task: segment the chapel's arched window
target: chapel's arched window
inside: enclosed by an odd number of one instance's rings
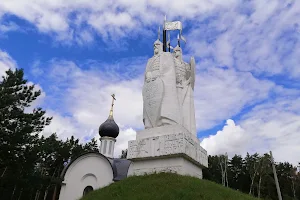
[[[93,187],[92,186],[89,186],[85,187],[85,188],[83,192],[83,196],[84,196],[90,192],[93,191]]]

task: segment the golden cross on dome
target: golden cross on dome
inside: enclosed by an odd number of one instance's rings
[[[112,96],[112,101],[111,108],[109,116],[112,117],[113,117],[113,111],[114,101],[116,100],[115,95],[115,94],[110,95]]]

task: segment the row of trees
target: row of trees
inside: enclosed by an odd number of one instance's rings
[[[92,151],[98,151],[96,140],[92,139],[88,144],[79,144],[79,140],[72,137],[64,141],[58,139],[55,133],[48,137],[40,136],[45,126],[50,124],[52,118],[45,116],[46,112],[41,108],[37,108],[32,111],[31,104],[40,96],[41,91],[36,89],[34,85],[29,85],[24,78],[24,73],[22,69],[16,69],[15,71],[9,70],[0,82],[0,195],[1,199],[10,200],[16,199],[35,200],[57,199],[61,180],[60,175],[65,165],[73,158],[85,152]]]
[[[272,162],[269,154],[260,155],[256,153],[251,156],[248,152],[244,159],[241,155],[236,155],[229,159],[227,155],[209,156],[208,159],[209,167],[203,170],[203,176],[204,178],[234,189],[247,193],[260,198],[277,200],[278,199],[272,167]],[[300,174],[297,170],[297,167],[287,162],[280,162],[275,164],[275,166],[283,200],[296,199],[300,199]]]

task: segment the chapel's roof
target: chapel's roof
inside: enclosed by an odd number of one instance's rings
[[[109,137],[116,138],[119,134],[119,128],[117,124],[115,122],[113,118],[114,117],[110,115],[106,121],[100,125],[99,130],[99,135],[102,137]]]
[[[128,170],[131,163],[132,162],[126,159],[123,159],[115,158],[112,160],[112,164],[114,172],[114,178],[113,180],[115,181],[119,181],[127,177]]]

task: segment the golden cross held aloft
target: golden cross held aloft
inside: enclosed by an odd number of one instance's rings
[[[110,95],[112,96],[112,102],[111,106],[110,115],[108,115],[112,117],[113,115],[113,109],[115,99],[116,101],[115,94]]]

